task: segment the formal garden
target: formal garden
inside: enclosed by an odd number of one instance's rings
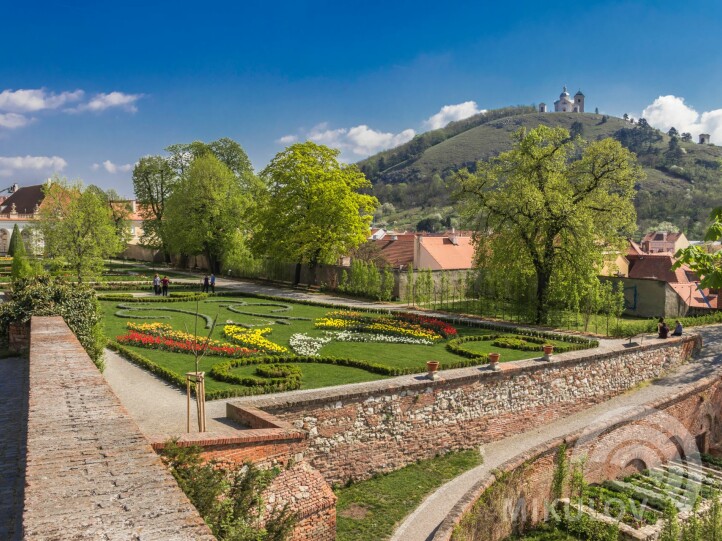
[[[227,292],[211,295],[194,292],[173,292],[170,297],[135,296],[131,293],[100,293],[106,334],[110,339],[110,347],[132,361],[177,385],[185,385],[185,373],[194,369],[195,351],[201,352],[200,369],[207,373],[206,392],[209,399],[354,383],[407,374],[424,374],[427,370],[427,361],[437,361],[441,370],[487,364],[490,352],[501,353],[500,362],[541,357],[543,345],[553,345],[556,352],[595,347],[597,342],[585,338],[559,335],[526,329],[513,329],[479,321],[442,320],[404,312],[351,311],[328,305],[293,302],[283,299],[248,296]]]

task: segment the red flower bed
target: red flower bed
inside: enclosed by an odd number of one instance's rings
[[[406,321],[434,331],[446,338],[457,336],[457,329],[445,321],[430,317],[407,313],[402,313],[400,314],[395,314],[395,319]]]
[[[121,344],[181,353],[191,353],[195,351],[203,352],[204,346],[203,342],[198,343],[191,340],[184,341],[180,341],[153,335],[145,334],[134,331],[130,331],[126,335],[118,336],[115,339]],[[252,355],[259,353],[257,350],[243,347],[231,346],[220,346],[207,345],[207,354],[212,355],[228,357],[240,357]]]

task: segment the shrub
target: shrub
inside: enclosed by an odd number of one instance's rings
[[[0,333],[7,339],[10,322],[29,323],[31,316],[62,316],[69,327],[74,333],[98,368],[103,370],[103,348],[105,344],[101,323],[102,317],[99,304],[92,289],[88,286],[77,284],[70,284],[62,280],[44,276],[15,281],[13,285],[11,300],[0,306]]]

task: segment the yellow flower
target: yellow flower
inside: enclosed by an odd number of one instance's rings
[[[271,328],[246,328],[236,325],[226,325],[224,328],[224,335],[236,343],[244,346],[274,354],[281,354],[288,353],[288,349],[269,340],[262,335],[271,333]]]

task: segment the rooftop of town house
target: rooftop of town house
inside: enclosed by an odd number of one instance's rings
[[[424,236],[420,238],[420,248],[424,249],[428,254],[432,258],[436,261],[440,268],[444,270],[467,269],[473,267],[474,255],[474,248],[471,237],[465,236]]]
[[[45,196],[43,189],[46,184],[41,184],[18,188],[0,204],[0,216],[7,216],[13,211],[18,214],[33,214],[36,208],[40,206]]]

